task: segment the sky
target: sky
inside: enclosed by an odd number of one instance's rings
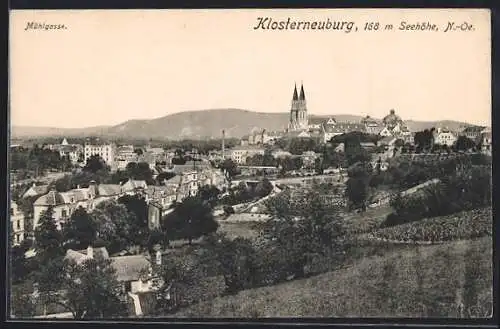
[[[453,120],[489,125],[491,121],[490,18],[487,10],[359,10],[224,10],[30,11],[12,11],[10,18],[10,117],[12,125],[72,128],[118,124],[131,119],[151,119],[178,112],[219,108],[238,108],[261,112],[289,112],[294,84],[303,82],[310,115],[356,114],[381,118],[393,109],[405,120]],[[269,17],[273,19],[353,21],[360,31],[340,31],[254,30],[258,17]],[[401,21],[413,23],[430,21],[438,26],[439,31],[397,31]],[[449,21],[468,22],[474,26],[474,31],[442,32]],[[68,29],[54,30],[24,30],[28,22],[65,25]],[[363,31],[364,23],[374,21],[395,26],[392,31]]]

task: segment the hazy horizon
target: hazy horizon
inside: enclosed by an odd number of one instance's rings
[[[393,108],[403,120],[430,121],[452,120],[481,125],[491,125],[490,23],[488,10],[453,10],[454,19],[474,21],[477,33],[381,32],[258,31],[253,30],[258,17],[308,19],[355,20],[360,27],[362,21],[377,20],[397,24],[400,20],[420,21],[423,16],[420,10],[341,10],[166,10],[10,11],[10,66],[11,126],[27,127],[79,128],[116,125],[127,121],[159,118],[170,114],[211,109],[231,108],[268,113],[289,112],[294,84],[303,81],[310,115],[324,116],[355,115],[382,118]],[[28,20],[68,25],[68,30],[42,31],[23,31]],[[446,10],[424,10],[426,19],[443,25],[450,17]]]
[[[128,120],[124,120],[126,121],[106,125],[106,124],[91,126],[68,127],[60,126],[51,126],[21,125],[17,125],[13,124],[12,127],[39,128],[69,129],[80,129],[100,127],[110,127],[122,124]],[[266,112],[254,111],[245,109],[233,108],[229,107],[225,109],[211,109],[193,110],[189,110],[166,114],[171,115],[183,113],[199,112],[215,110],[237,110],[248,111],[256,113],[274,114],[278,114],[281,112]],[[326,117],[345,116],[357,116],[361,117],[367,115],[352,113],[339,113],[330,115],[328,114],[321,114],[309,113],[309,117]],[[401,118],[405,121],[434,122],[432,121],[452,121],[461,122],[461,121],[453,119],[425,120],[417,120],[410,118]],[[162,118],[160,117],[153,117],[155,118],[133,119],[129,120],[151,120]],[[386,114],[380,117],[371,116],[372,118],[381,120],[385,115],[389,114],[389,109]],[[475,125],[476,124],[464,121],[463,122],[468,124]],[[491,126],[488,124],[484,126]]]

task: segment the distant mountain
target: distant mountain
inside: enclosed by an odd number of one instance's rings
[[[149,138],[184,139],[219,138],[224,129],[228,138],[232,137],[239,138],[250,133],[254,129],[265,129],[269,131],[282,131],[287,127],[289,119],[289,113],[266,113],[237,109],[211,109],[207,110],[183,112],[169,115],[160,118],[144,120],[130,120],[115,126],[103,126],[73,129],[65,128],[32,127],[14,126],[11,129],[12,138],[41,137],[82,137],[89,136],[118,137]],[[453,130],[458,129],[467,123],[452,121],[436,121],[430,122],[408,120],[407,124],[412,131],[417,131],[437,126],[445,126]],[[341,114],[329,116],[310,116],[313,121],[333,117],[338,121],[359,122],[363,116]]]

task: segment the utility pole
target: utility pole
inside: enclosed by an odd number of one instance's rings
[[[225,130],[222,130],[222,161],[226,160],[225,159]]]
[[[196,167],[197,155],[197,149],[192,149],[192,150],[191,154],[192,152],[193,166],[193,170],[196,171]]]

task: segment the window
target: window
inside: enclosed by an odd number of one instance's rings
[[[12,208],[10,208],[10,215],[13,216],[14,214],[14,209]]]
[[[16,234],[15,237],[16,243],[19,243],[20,239],[20,235],[18,234]]]
[[[16,222],[16,226],[19,231],[21,228],[21,223],[20,222],[22,221],[18,220]]]
[[[67,211],[66,210],[62,210],[61,212],[61,216],[64,218],[65,217],[67,217]]]

